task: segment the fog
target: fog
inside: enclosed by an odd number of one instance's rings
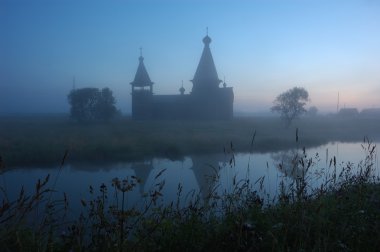
[[[176,248],[199,251],[250,251],[287,250],[291,251],[351,250],[375,251],[379,243],[375,238],[380,237],[379,220],[380,171],[378,147],[380,143],[380,0],[169,0],[0,0],[0,248],[5,251],[17,251],[23,248],[39,251],[51,250],[170,251]]]
[[[358,109],[380,107],[380,77],[377,69],[380,64],[380,15],[380,4],[375,1],[262,1],[217,2],[213,1],[127,1],[110,3],[89,1],[0,1],[0,114],[21,113],[60,113],[69,111],[67,96],[73,86],[73,77],[76,81],[76,87],[108,87],[113,91],[117,101],[117,107],[125,114],[131,114],[131,86],[137,67],[141,46],[147,70],[154,84],[154,94],[177,94],[182,82],[187,94],[193,86],[189,80],[193,78],[203,47],[202,39],[206,34],[206,26],[212,41],[210,45],[219,78],[234,88],[234,111],[248,113],[268,112],[274,98],[280,93],[294,86],[302,86],[308,90],[311,98],[310,106],[317,106],[320,112],[326,113],[336,111],[337,97],[339,92],[341,106],[354,107]]]

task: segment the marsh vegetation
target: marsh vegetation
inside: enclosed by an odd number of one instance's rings
[[[48,182],[59,178],[44,177],[37,181],[34,193],[27,195],[22,187],[17,198],[11,199],[5,196],[0,208],[0,246],[6,251],[40,250],[59,251],[106,251],[174,251],[179,249],[189,251],[288,251],[311,250],[326,251],[337,250],[374,251],[379,247],[380,213],[380,197],[379,178],[375,176],[376,146],[369,141],[364,144],[365,154],[362,161],[356,164],[346,162],[339,170],[335,157],[331,157],[327,168],[316,173],[312,172],[314,167],[319,161],[317,157],[309,156],[306,150],[301,148],[292,157],[290,162],[279,162],[280,168],[293,172],[291,183],[281,181],[276,198],[267,198],[259,196],[264,177],[256,181],[233,179],[232,189],[225,191],[218,190],[218,183],[210,183],[210,187],[204,196],[199,193],[185,194],[180,183],[177,189],[177,199],[168,204],[162,204],[163,190],[167,181],[162,179],[165,169],[161,170],[155,177],[156,182],[146,194],[142,206],[129,205],[129,193],[142,182],[139,177],[131,176],[113,179],[111,183],[105,183],[89,188],[88,195],[81,200],[82,211],[78,218],[72,219],[67,218],[67,210],[71,200],[64,194],[56,195],[54,183],[50,188]],[[312,186],[312,181],[322,177],[322,182],[318,187]],[[210,179],[217,182],[220,178],[216,172]],[[234,157],[233,153],[229,151],[232,168]],[[2,188],[3,195],[7,195],[6,189]],[[186,204],[180,204],[187,198]]]
[[[78,251],[125,251],[129,250],[148,251],[172,251],[179,248],[191,251],[219,250],[230,251],[348,250],[374,251],[379,246],[380,228],[380,190],[375,170],[377,159],[376,146],[367,139],[378,139],[380,118],[368,118],[306,117],[296,120],[290,128],[284,128],[279,118],[269,117],[237,118],[229,122],[191,121],[133,121],[125,117],[106,123],[78,124],[63,116],[47,117],[2,117],[0,127],[1,178],[5,181],[4,171],[20,164],[29,166],[62,163],[55,176],[41,177],[36,183],[32,192],[27,192],[23,186],[15,197],[11,197],[6,186],[1,186],[2,201],[0,207],[0,246],[6,251],[40,250],[59,251],[73,250]],[[145,191],[138,205],[132,204],[130,193],[145,182],[139,176],[127,175],[90,187],[87,194],[78,201],[72,202],[67,194],[57,190],[56,184],[64,164],[84,161],[140,160],[159,156],[172,159],[181,159],[184,155],[197,154],[224,153],[229,156],[228,164],[232,169],[235,164],[235,152],[275,152],[280,150],[296,150],[283,152],[285,156],[272,156],[283,174],[275,195],[267,195],[263,186],[266,176],[261,177],[254,181],[233,176],[228,190],[220,190],[220,167],[216,164],[207,176],[207,188],[187,192],[180,182],[176,190],[176,197],[171,202],[163,201],[168,181],[164,180],[166,169],[160,170],[154,177],[154,183]],[[307,148],[333,141],[360,141],[366,136],[364,160],[355,164],[349,162],[338,164],[335,156],[331,156],[322,169],[314,169],[321,161],[318,156],[308,156]],[[76,215],[70,214],[70,207],[75,203],[81,211]]]

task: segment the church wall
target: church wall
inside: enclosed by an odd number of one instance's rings
[[[173,119],[192,120],[228,120],[233,118],[233,93],[232,88],[219,88],[213,92],[184,95],[153,95],[147,92],[136,91],[132,96],[132,118],[140,120],[148,119],[163,120]]]
[[[151,118],[151,113],[152,95],[149,91],[143,90],[145,91],[138,90],[140,91],[133,91],[132,96],[132,118],[138,120],[147,119]]]

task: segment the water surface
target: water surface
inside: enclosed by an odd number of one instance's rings
[[[190,195],[199,193],[204,198],[209,192],[210,188],[215,187],[218,193],[227,192],[233,189],[236,184],[243,180],[248,179],[253,187],[258,190],[261,196],[270,199],[277,195],[280,182],[291,183],[294,178],[298,176],[301,171],[293,169],[292,161],[295,154],[302,155],[303,151],[301,148],[271,153],[225,153],[209,155],[199,155],[187,156],[181,161],[174,161],[158,158],[140,162],[97,164],[68,164],[61,167],[57,166],[48,168],[20,167],[7,171],[1,175],[1,185],[10,199],[15,199],[23,185],[27,194],[32,194],[35,189],[35,184],[38,179],[42,179],[50,174],[49,185],[55,189],[54,198],[62,197],[64,191],[67,195],[70,203],[69,208],[72,213],[78,213],[81,199],[90,199],[89,189],[91,185],[94,189],[96,194],[100,193],[99,186],[103,183],[108,186],[108,191],[112,193],[111,181],[115,178],[122,179],[136,175],[142,182],[127,194],[127,205],[132,206],[137,206],[145,201],[143,197],[153,191],[156,184],[165,180],[161,201],[166,204],[178,198],[178,186],[182,185],[181,204],[185,204],[190,199]],[[307,159],[312,158],[313,164],[309,171],[310,185],[319,186],[328,174],[334,171],[338,172],[349,163],[355,168],[366,158],[365,144],[357,143],[331,143],[306,150]],[[374,161],[375,175],[379,175],[378,151],[376,148]],[[336,166],[330,165],[335,156]]]

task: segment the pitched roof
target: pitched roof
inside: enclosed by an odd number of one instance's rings
[[[144,59],[141,55],[139,58],[139,63],[135,76],[134,81],[130,83],[132,85],[138,87],[151,86],[153,83],[150,79],[149,75],[146,69],[143,61]]]
[[[203,38],[204,48],[197,68],[194,77],[192,81],[194,85],[194,86],[203,87],[218,87],[218,86],[221,81],[218,77],[218,75],[216,69],[211,52],[209,45],[211,43],[211,39],[207,34],[207,36]]]

